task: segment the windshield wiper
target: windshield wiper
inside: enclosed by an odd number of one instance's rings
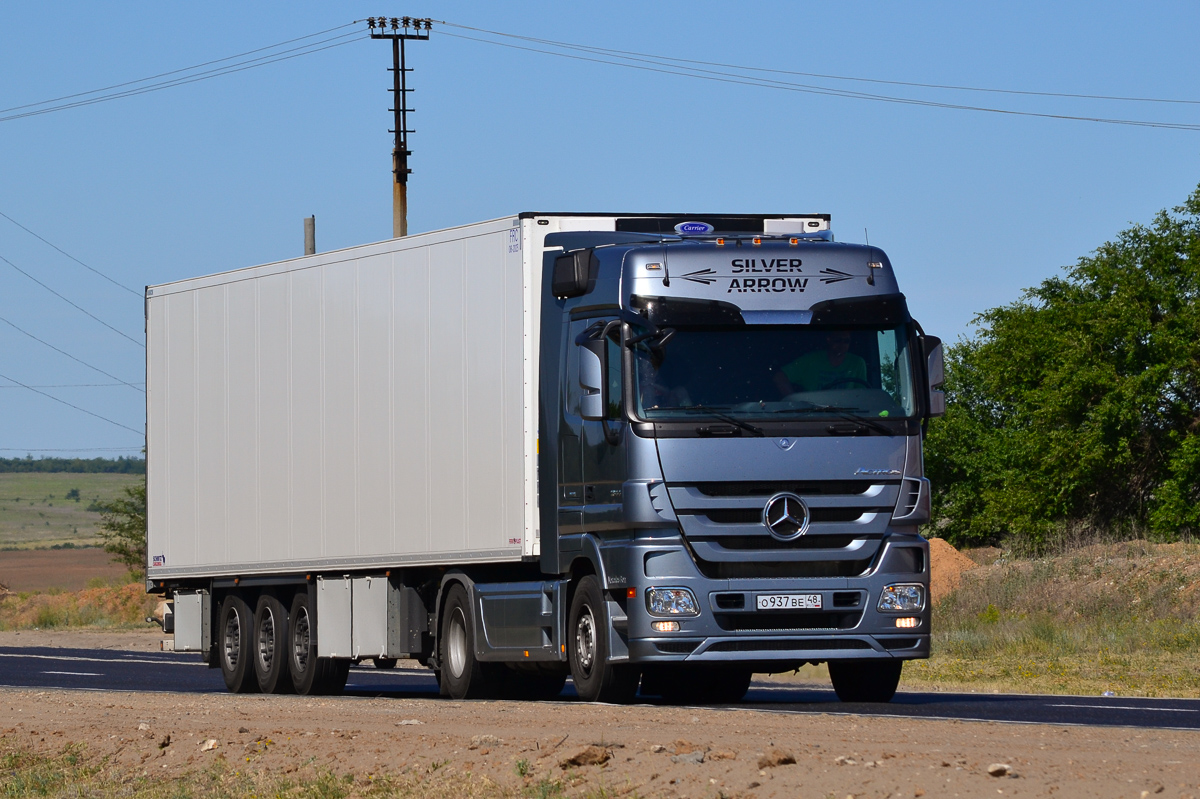
[[[702,411],[720,420],[762,437],[766,435],[761,428],[739,419],[713,406],[702,405],[680,406],[667,406],[655,405],[645,410],[656,410],[669,411],[673,410],[694,411]]]
[[[777,409],[767,412],[772,414],[787,413],[830,413],[843,420],[861,424],[889,436],[896,435],[896,432],[882,424],[877,420],[854,413],[860,409],[856,407],[850,407],[826,405],[812,405],[811,407],[787,409]]]

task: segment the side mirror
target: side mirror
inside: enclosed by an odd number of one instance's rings
[[[592,339],[579,345],[579,384],[582,390],[580,401],[580,415],[583,419],[593,421],[605,419],[603,359],[603,340]]]
[[[556,298],[571,298],[586,295],[600,263],[590,248],[566,254],[555,259],[551,282],[551,291]]]
[[[941,339],[933,336],[923,336],[921,340],[926,360],[928,383],[929,408],[928,412],[930,417],[943,416],[946,411],[946,399],[944,391],[940,389],[944,382],[944,351]]]

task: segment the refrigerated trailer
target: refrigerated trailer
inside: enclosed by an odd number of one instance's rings
[[[198,653],[235,692],[328,693],[343,689],[351,663],[417,659],[436,673],[442,693],[453,697],[558,695],[568,676],[584,700],[629,701],[639,692],[675,701],[737,700],[755,674],[827,661],[836,693],[844,700],[890,700],[905,660],[929,656],[928,546],[918,528],[929,519],[930,486],[921,464],[924,423],[944,410],[941,343],[913,321],[886,254],[876,247],[834,242],[828,215],[524,214],[147,288],[148,590],[171,596],[174,649]]]

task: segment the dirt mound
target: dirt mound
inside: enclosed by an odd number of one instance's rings
[[[964,572],[978,567],[978,564],[963,554],[943,539],[939,538],[929,539],[931,576],[930,581],[931,601],[935,604],[957,587]]]

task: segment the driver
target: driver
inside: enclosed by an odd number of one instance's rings
[[[825,334],[825,350],[815,350],[792,361],[775,372],[776,385],[784,396],[800,391],[815,391],[841,387],[867,386],[867,374],[865,361],[859,356],[850,352],[851,332],[834,330]]]

